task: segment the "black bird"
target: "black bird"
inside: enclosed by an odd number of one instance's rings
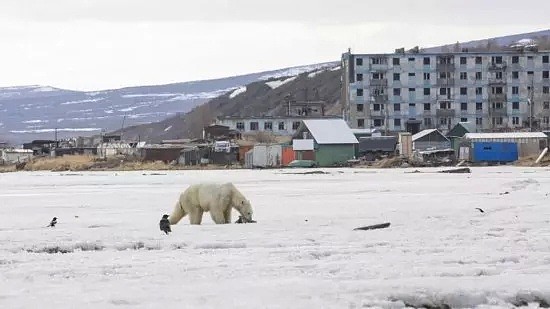
[[[55,227],[55,226],[57,223],[57,217],[53,217],[53,218],[49,224],[48,227]]]
[[[164,232],[168,235],[171,230],[170,223],[168,219],[169,215],[166,214],[165,213],[160,221],[159,226],[160,226],[160,230]]]
[[[484,210],[480,208],[474,208],[480,211],[482,213],[484,213]]]

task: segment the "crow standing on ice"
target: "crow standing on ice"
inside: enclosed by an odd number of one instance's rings
[[[55,226],[57,223],[57,217],[54,217],[49,224],[48,227],[55,227]]]
[[[170,223],[168,219],[168,216],[170,215],[164,214],[161,220],[160,219],[159,227],[160,225],[160,230],[164,232],[168,235],[171,230]]]

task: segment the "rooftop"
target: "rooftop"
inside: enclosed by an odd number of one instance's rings
[[[341,119],[309,119],[303,121],[304,124],[310,132],[315,140],[319,144],[357,144],[358,141],[345,121]]]
[[[450,52],[423,52],[413,53],[409,52],[401,53],[371,53],[373,54],[365,53],[351,53],[350,55],[356,56],[375,57],[401,56],[405,57],[424,56],[440,56],[455,55],[459,56],[462,55],[466,56],[477,55],[491,55],[500,54],[505,55],[524,54],[528,55],[539,54],[546,54],[550,53],[550,50],[541,50],[537,51],[523,50],[525,51],[517,50],[505,50],[503,51],[486,51]],[[344,55],[348,54],[347,51]]]
[[[220,116],[216,118],[219,120],[250,120],[254,119],[263,120],[269,120],[290,119],[299,119],[297,120],[305,119],[341,119],[341,117],[339,116],[299,116],[292,115],[288,116]]]
[[[412,140],[414,141],[430,134],[439,130],[435,129],[427,129],[422,131],[421,131],[413,135],[412,136]]]
[[[464,138],[469,139],[505,139],[526,138],[549,138],[546,134],[542,132],[504,132],[502,133],[466,133]]]

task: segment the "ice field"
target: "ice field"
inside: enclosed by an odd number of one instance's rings
[[[401,308],[406,305],[461,308],[507,308],[524,305],[533,307],[550,305],[550,168],[491,167],[473,168],[471,174],[440,174],[437,169],[420,169],[421,173],[411,173],[414,169],[324,169],[328,174],[290,174],[314,171],[310,169],[146,172],[44,172],[0,174],[0,308]],[[173,233],[167,236],[159,230],[158,224],[162,214],[171,212],[180,193],[191,183],[232,181],[253,204],[255,224],[214,225],[207,212],[201,226],[190,226],[187,217],[172,227]],[[356,227],[391,221],[390,228],[368,231],[352,231]],[[55,228],[45,227],[55,215],[59,222]],[[232,222],[239,217],[234,210]]]

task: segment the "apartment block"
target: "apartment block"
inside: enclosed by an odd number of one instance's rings
[[[342,58],[342,92],[343,116],[351,128],[375,128],[389,132],[406,131],[415,133],[421,130],[435,128],[446,131],[459,122],[470,122],[476,125],[479,131],[509,131],[523,128],[548,129],[550,113],[550,51],[503,51],[497,52],[408,53],[380,54],[359,54],[343,53]]]

